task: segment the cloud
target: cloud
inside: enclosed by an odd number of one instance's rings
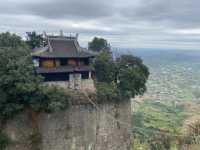
[[[170,26],[180,28],[194,27],[198,27],[200,24],[200,18],[197,16],[200,12],[199,5],[200,7],[200,1],[192,0],[166,0],[168,1],[162,0],[140,0],[138,4],[136,5],[128,6],[120,11],[122,13],[124,17],[127,17],[132,20],[149,22],[161,24],[165,26]]]
[[[0,3],[0,31],[12,31],[23,35],[27,31],[35,30],[41,32],[45,30],[48,32],[54,33],[62,29],[67,33],[73,33],[77,32],[80,33],[80,40],[83,45],[87,45],[87,41],[96,36],[100,36],[108,39],[115,48],[116,46],[123,47],[149,47],[151,48],[162,47],[194,48],[196,49],[200,48],[199,44],[200,34],[200,17],[197,15],[200,14],[200,1],[194,0],[108,0],[41,0],[7,0]]]
[[[95,19],[100,17],[104,17],[108,16],[112,13],[113,9],[110,5],[112,0],[108,1],[104,0],[100,1],[94,0],[56,0],[57,1],[50,0],[50,1],[43,3],[37,3],[32,5],[28,5],[26,6],[27,10],[28,11],[33,14],[41,16],[46,18],[55,19],[64,19],[62,18],[69,19],[75,19],[73,20],[80,19]]]

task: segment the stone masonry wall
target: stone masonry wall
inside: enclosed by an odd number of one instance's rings
[[[52,114],[48,114],[42,113],[38,115],[37,120],[38,130],[41,135],[41,139],[40,148],[42,150],[130,150],[131,136],[131,108],[130,102],[122,102],[118,104],[99,104],[97,109],[90,105],[73,105],[69,108],[64,111],[58,112]],[[16,117],[15,119],[8,121],[3,131],[8,135],[12,142],[11,143],[7,150],[31,150],[30,136],[34,132],[32,123],[29,116],[24,112]]]
[[[94,81],[91,79],[83,79],[78,82],[80,82],[78,87],[77,88],[78,90],[85,91],[94,92],[95,90]],[[53,86],[52,85],[61,87],[65,89],[71,89],[69,88],[74,89],[75,89],[74,87],[74,82],[72,86],[72,82],[71,85],[69,81],[52,81],[50,82],[45,82],[42,84],[47,85]]]

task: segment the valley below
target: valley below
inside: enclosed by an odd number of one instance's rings
[[[133,54],[141,57],[150,69],[150,77],[147,86],[147,92],[141,97],[137,97],[132,101],[133,105],[133,110],[132,121],[133,127],[132,127],[134,138],[134,150],[144,150],[148,149],[153,150],[176,150],[181,149],[196,150],[199,146],[198,144],[200,140],[200,79],[200,53],[197,51],[188,51],[180,52],[177,50],[154,50],[150,51],[146,50],[137,50],[132,52]]]

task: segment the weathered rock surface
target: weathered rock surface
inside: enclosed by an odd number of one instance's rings
[[[41,141],[42,142],[38,143],[41,150],[130,150],[131,134],[131,107],[130,102],[125,101],[118,104],[114,104],[110,103],[106,104],[99,104],[98,109],[89,104],[79,105],[73,105],[69,108],[64,111],[51,114],[40,113],[37,119],[38,129],[41,136]],[[12,141],[12,143],[8,148],[8,150],[29,150],[33,149],[33,143],[31,143],[30,138],[34,131],[33,126],[31,122],[30,117],[24,112],[23,114],[19,115],[14,119],[9,121],[8,122],[4,130]]]

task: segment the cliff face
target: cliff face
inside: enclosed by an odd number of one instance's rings
[[[38,148],[42,150],[130,150],[131,132],[131,107],[130,102],[125,101],[118,104],[99,104],[98,109],[89,104],[79,105],[72,105],[64,111],[57,112],[52,114],[48,114],[42,113],[37,115],[35,122],[37,122],[37,133],[33,128],[34,126],[33,119],[30,119],[30,116],[25,112],[19,115],[12,120],[8,121],[5,127],[4,132],[8,135],[11,140],[11,144],[9,145],[8,150],[38,150]]]

